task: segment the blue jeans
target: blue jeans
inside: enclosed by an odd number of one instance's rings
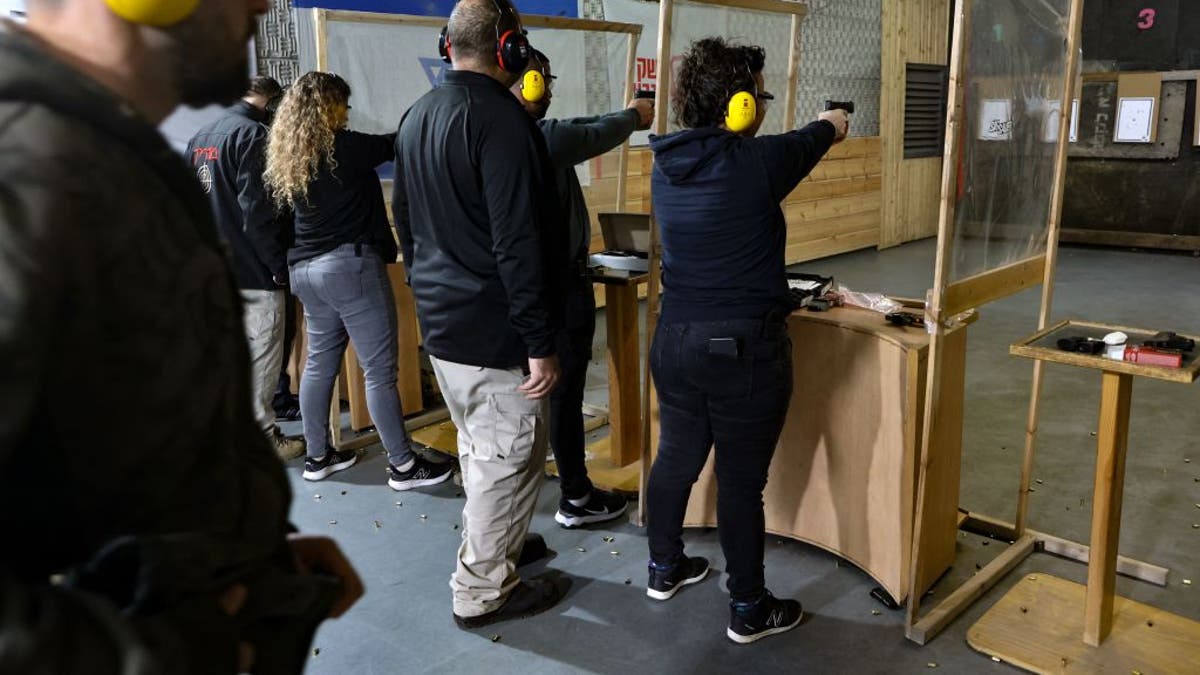
[[[783,319],[739,320],[680,323],[659,323],[651,349],[651,367],[660,407],[660,439],[647,490],[649,549],[654,563],[675,565],[683,556],[683,522],[691,491],[714,445],[716,457],[718,532],[729,575],[728,590],[733,601],[755,601],[764,590],[764,517],[762,496],[773,454],[784,424],[793,387],[791,345]]]
[[[291,289],[304,305],[308,343],[307,359],[300,385],[300,405],[308,456],[319,459],[328,452],[329,434],[328,421],[334,381],[339,372],[348,339],[352,341],[365,374],[367,407],[392,465],[402,465],[414,457],[406,429],[397,384],[398,370],[397,318],[394,299],[385,264],[370,246],[361,246],[359,255],[354,244],[347,244],[314,258],[296,263],[290,269]]]

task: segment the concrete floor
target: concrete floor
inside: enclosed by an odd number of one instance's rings
[[[461,490],[449,482],[427,492],[394,493],[385,486],[385,459],[374,445],[359,466],[318,484],[302,482],[298,460],[288,466],[296,493],[293,518],[303,531],[334,535],[363,574],[369,593],[345,618],[324,624],[317,637],[308,673],[677,673],[882,673],[927,671],[933,664],[945,672],[1016,672],[971,650],[964,640],[967,629],[1024,573],[1038,571],[1084,582],[1086,566],[1036,553],[926,647],[904,640],[901,611],[887,611],[867,595],[875,584],[863,572],[814,547],[769,536],[766,562],[768,585],[777,595],[800,598],[809,617],[796,631],[749,646],[736,646],[723,637],[728,611],[722,581],[711,578],[662,604],[644,597],[646,550],[644,531],[623,523],[604,529],[565,531],[551,520],[559,497],[553,482],[544,488],[533,526],[559,554],[545,565],[574,577],[574,587],[561,606],[534,618],[465,633],[452,624],[448,580],[459,538]],[[1118,593],[1200,621],[1200,513],[1200,387],[1138,379],[1134,389],[1121,553],[1171,568],[1165,589],[1118,577]],[[1035,329],[1040,290],[1033,290],[986,306],[970,334],[961,504],[966,508],[1006,520],[1013,518],[1032,362],[1007,356],[1007,345]],[[1200,261],[1188,256],[1064,247],[1059,259],[1054,316],[1200,333]],[[1053,365],[1047,371],[1031,526],[1081,542],[1088,538],[1099,375],[1090,371]],[[932,282],[934,243],[926,241],[888,250],[852,253],[802,267],[832,275],[851,288],[919,297]],[[1004,543],[960,533],[958,563],[934,591],[942,595],[1003,549]],[[690,554],[708,556],[718,571],[725,566],[713,531],[690,531],[687,537]],[[597,362],[588,398],[604,398],[604,364]]]

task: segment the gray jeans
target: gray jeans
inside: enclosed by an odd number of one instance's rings
[[[392,464],[402,465],[414,457],[405,425],[397,386],[398,370],[397,316],[394,299],[385,264],[369,246],[363,246],[359,256],[355,251],[355,245],[349,244],[314,258],[296,263],[290,268],[291,289],[304,305],[308,343],[307,359],[300,385],[300,404],[308,456],[318,458],[327,454],[329,434],[328,421],[334,381],[340,369],[348,338],[352,341],[364,371],[368,410]]]
[[[243,321],[251,358],[252,395],[255,417],[269,437],[277,428],[272,402],[282,364],[285,314],[283,290],[240,290],[243,303]]]

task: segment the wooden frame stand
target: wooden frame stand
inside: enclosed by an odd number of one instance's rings
[[[1086,587],[1047,575],[1028,575],[970,629],[967,641],[978,650],[1039,673],[1082,672],[1143,672],[1200,673],[1200,623],[1116,596],[1115,579],[1120,567],[1118,549],[1133,378],[1138,376],[1191,384],[1200,374],[1200,361],[1194,355],[1179,369],[1134,364],[1057,350],[1054,342],[1058,336],[1081,334],[1101,335],[1119,328],[1135,341],[1149,337],[1150,331],[1066,320],[1012,346],[1013,355],[1101,370],[1101,392],[1088,573]]]

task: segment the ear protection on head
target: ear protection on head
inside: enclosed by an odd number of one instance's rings
[[[530,48],[529,41],[519,23],[516,28],[501,33],[501,25],[505,11],[516,15],[507,0],[492,0],[498,12],[495,28],[496,40],[496,57],[498,65],[506,72],[519,74],[525,70],[530,58]],[[447,27],[443,28],[439,36],[438,44],[439,54],[444,62],[452,63],[451,45]],[[119,0],[108,0],[111,2]]]
[[[135,24],[162,28],[177,24],[189,17],[196,9],[199,4],[200,0],[106,0],[106,4],[113,13],[125,20]]]
[[[452,63],[451,51],[451,46],[448,34],[448,26],[446,26],[441,29],[438,40],[438,51],[441,58],[445,63]]]
[[[526,101],[533,102],[537,102],[544,99],[546,91],[546,84],[544,75],[537,70],[530,70],[524,73],[521,90],[522,96]]]
[[[724,125],[731,131],[738,133],[747,129],[755,122],[757,115],[757,102],[754,94],[746,91],[739,91],[734,94],[728,102]]]
[[[746,69],[753,87],[753,92],[742,90],[735,92],[728,101],[725,119],[725,126],[731,131],[738,133],[747,129],[753,125],[757,117],[758,111],[757,107],[758,91],[756,81],[748,63]]]
[[[520,73],[524,71],[528,64],[531,52],[529,43],[524,30],[517,20],[515,29],[511,29],[501,33],[501,25],[506,11],[516,19],[516,14],[509,0],[492,0],[498,13],[495,31],[497,36],[496,45],[497,62],[504,71],[511,73]]]

